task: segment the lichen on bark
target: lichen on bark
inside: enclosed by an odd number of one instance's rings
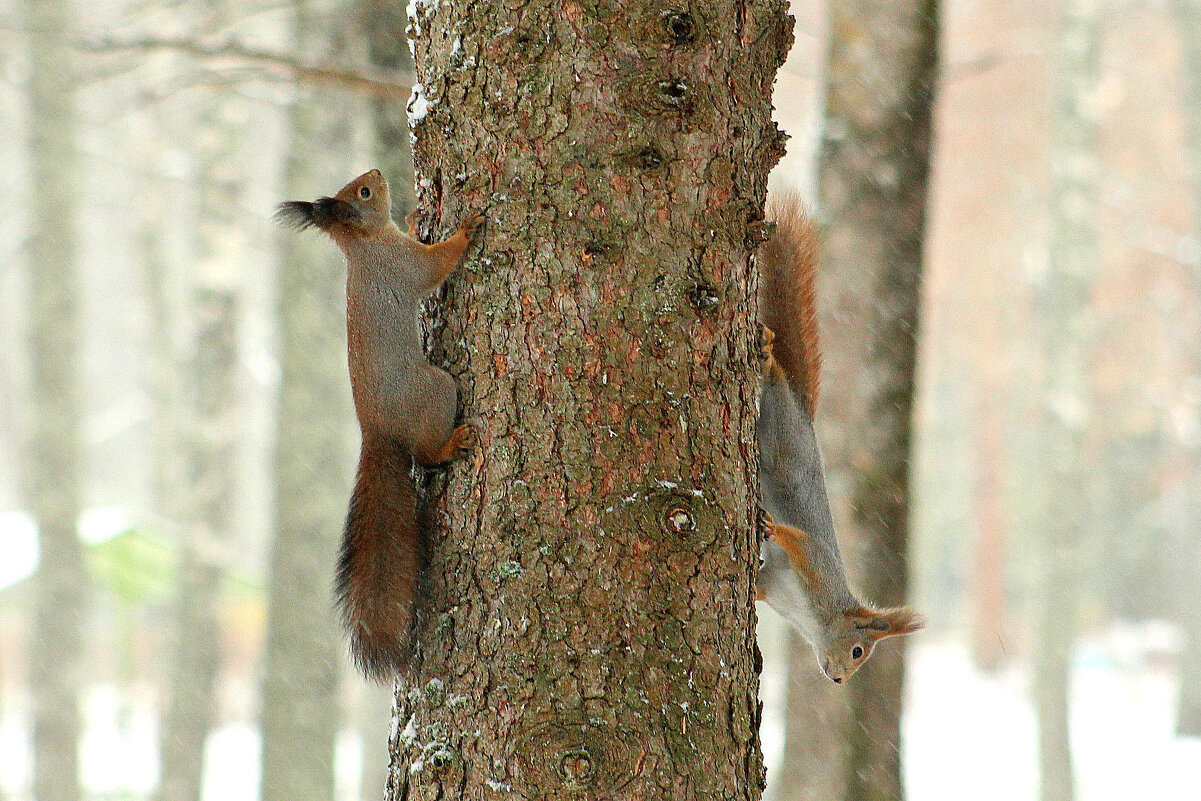
[[[442,236],[467,214],[482,210],[489,219],[432,317],[432,358],[459,377],[464,412],[479,421],[481,446],[472,458],[433,478],[426,494],[442,519],[431,553],[429,611],[422,623],[420,662],[400,691],[389,798],[759,798],[762,783],[752,582],[757,565],[755,425],[759,334],[753,255],[769,169],[781,152],[781,138],[770,118],[770,87],[791,39],[782,2],[444,2],[415,4],[412,25],[424,114],[415,116],[418,203],[427,235]]]

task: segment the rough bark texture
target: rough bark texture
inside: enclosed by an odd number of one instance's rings
[[[331,611],[330,587],[349,495],[354,421],[345,364],[345,270],[341,256],[321,238],[289,236],[284,240],[279,283],[281,366],[275,470],[276,531],[271,552],[262,695],[262,772],[260,796],[263,801],[323,801],[334,797],[335,740],[341,720],[340,682],[346,662],[341,632]],[[293,108],[284,197],[310,196],[316,187],[336,187],[357,169],[346,150],[328,147],[329,142],[350,142],[353,134],[340,95],[323,98],[310,93]],[[295,52],[336,60],[339,48],[325,26],[330,3],[306,2],[295,5]]]
[[[401,690],[388,798],[756,799],[762,787],[752,581],[757,564],[755,430],[758,368],[757,283],[752,257],[769,168],[782,149],[770,115],[770,85],[791,39],[782,2],[472,2],[415,3],[416,64],[422,93],[415,102],[419,204],[440,236],[472,210],[485,210],[489,222],[451,283],[434,357],[460,378],[464,411],[480,418],[481,446],[473,458],[453,467],[430,567],[432,607],[422,626],[423,662]]]
[[[35,617],[30,654],[30,684],[33,706],[33,792],[37,801],[72,801],[79,798],[78,740],[80,731],[79,692],[82,681],[83,626],[88,588],[76,526],[82,503],[80,481],[80,401],[77,358],[79,335],[75,215],[76,187],[75,88],[69,31],[70,3],[65,0],[31,0],[26,6],[30,45],[30,79],[28,89],[31,155],[30,190],[25,194],[31,225],[29,248],[31,323],[31,437],[26,455],[26,499],[39,527],[40,559],[35,581]]]
[[[1035,612],[1033,691],[1039,736],[1040,796],[1044,801],[1070,801],[1074,792],[1068,723],[1071,656],[1076,630],[1079,546],[1086,506],[1083,447],[1088,418],[1087,355],[1091,346],[1089,298],[1099,259],[1097,240],[1099,169],[1097,153],[1099,10],[1091,0],[1070,0],[1062,4],[1055,42],[1051,159],[1052,187],[1049,269],[1034,288],[1036,320],[1040,324],[1044,364],[1041,452],[1041,513],[1035,541],[1039,564]]]
[[[921,258],[924,235],[932,108],[937,64],[937,8],[933,0],[858,0],[831,4],[826,127],[819,168],[820,216],[825,228],[819,290],[824,340],[823,393],[818,418],[836,523],[851,547],[844,549],[854,584],[867,601],[880,605],[900,605],[907,597],[908,474]],[[881,647],[841,693],[825,688],[806,715],[802,732],[788,727],[785,760],[813,766],[814,782],[799,776],[796,798],[896,799],[900,797],[900,720],[903,673],[902,647],[892,644]],[[797,647],[793,670],[814,671],[812,652]]]
[[[1179,594],[1182,626],[1186,640],[1182,663],[1182,675],[1177,724],[1177,730],[1180,735],[1201,736],[1201,593],[1197,592],[1195,577],[1201,574],[1201,530],[1196,512],[1201,510],[1201,481],[1194,480],[1185,501],[1193,512],[1189,517],[1190,525],[1185,536],[1185,580]],[[1201,240],[1201,5],[1189,0],[1175,0],[1175,10],[1178,34],[1181,46],[1181,105],[1185,126],[1185,156],[1191,176],[1194,238]],[[1188,449],[1189,462],[1195,469],[1201,466],[1201,449],[1194,441]],[[1193,263],[1192,268],[1196,297],[1201,298],[1201,264]],[[1194,365],[1201,360],[1194,350]]]

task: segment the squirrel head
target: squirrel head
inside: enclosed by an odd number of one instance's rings
[[[884,638],[912,633],[923,627],[925,623],[918,614],[907,608],[893,608],[878,611],[862,606],[841,612],[835,617],[827,631],[828,637],[824,644],[814,643],[819,665],[824,674],[836,683],[841,684],[857,671],[868,659],[876,642]]]
[[[333,197],[323,197],[314,202],[300,201],[289,201],[281,204],[275,216],[280,224],[302,230],[309,227],[315,227],[332,236],[350,234],[367,235],[392,225],[390,215],[391,205],[388,184],[378,169],[372,169],[348,183]]]

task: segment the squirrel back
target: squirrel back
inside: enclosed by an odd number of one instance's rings
[[[836,683],[842,683],[866,661],[875,642],[885,637],[909,633],[921,627],[921,618],[906,608],[876,610],[860,602],[848,586],[828,500],[824,471],[814,423],[819,386],[820,354],[815,284],[818,249],[816,231],[796,196],[786,196],[771,203],[770,212],[776,230],[760,251],[761,312],[768,331],[757,434],[760,451],[760,481],[763,504],[769,519],[767,537],[761,549],[762,566],[757,577],[757,595],[798,628],[813,647],[821,670]]]

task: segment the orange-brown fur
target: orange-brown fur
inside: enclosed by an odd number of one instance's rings
[[[347,324],[349,369],[356,413],[363,433],[359,466],[344,533],[336,588],[355,661],[367,676],[380,680],[405,671],[413,651],[412,633],[425,554],[428,521],[418,515],[412,472],[414,465],[438,465],[464,455],[476,442],[472,425],[454,426],[458,388],[449,373],[426,362],[416,321],[420,299],[438,287],[463,258],[473,230],[483,219],[473,215],[446,241],[428,246],[411,237],[416,219],[411,217],[408,236],[391,221],[389,187],[377,169],[349,182],[335,197],[281,204],[278,219],[297,228],[316,227],[330,235],[347,259]]]
[[[775,225],[775,231],[761,249],[761,308],[764,324],[775,333],[773,353],[784,373],[802,395],[811,418],[815,413],[820,389],[820,337],[815,283],[819,249],[817,233],[799,198],[793,194],[773,199],[769,205],[769,217]]]

